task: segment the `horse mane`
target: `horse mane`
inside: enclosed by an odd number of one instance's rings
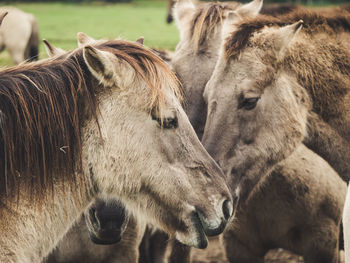
[[[339,7],[347,12],[350,12],[350,4],[343,4],[345,5],[342,5]]]
[[[101,88],[95,88],[99,85],[90,72],[83,58],[83,52],[81,48],[73,51],[69,54],[61,57],[21,65],[0,71],[0,200],[4,201],[14,197],[19,197],[19,189],[29,191],[33,200],[40,201],[43,195],[53,191],[54,180],[63,180],[70,185],[76,183],[76,174],[81,173],[82,164],[81,153],[82,149],[81,134],[81,126],[86,118],[94,118],[97,122],[98,110],[97,92]],[[155,107],[162,107],[164,95],[161,90],[162,81],[166,78],[175,94],[179,94],[176,77],[166,65],[155,55],[138,44],[119,40],[95,44],[95,48],[111,52],[116,56],[130,64],[135,70],[137,75],[146,81],[152,90],[148,106],[150,110]]]
[[[190,30],[191,34],[191,41],[196,52],[200,51],[200,50],[205,44],[210,37],[211,34],[215,29],[218,24],[222,24],[224,16],[226,11],[235,9],[242,4],[237,2],[223,3],[215,2],[217,3],[205,3],[199,4],[197,9],[193,17]]]
[[[264,5],[261,10],[260,13],[261,14],[272,16],[277,16],[282,15],[293,12],[294,11],[300,8],[300,6],[294,4],[290,4],[286,3],[288,4],[276,4]]]
[[[152,51],[139,44],[121,40],[114,40],[101,43],[96,46],[95,47],[101,50],[107,51],[130,64],[137,73],[148,85],[151,89],[152,94],[147,107],[151,111],[155,108],[161,112],[163,111],[165,101],[163,92],[161,88],[164,82],[166,82],[168,87],[176,96],[181,102],[182,98],[182,92],[180,89],[180,84],[175,74],[159,56]]]
[[[257,32],[266,26],[269,27],[275,26],[282,27],[296,22],[303,19],[303,32],[310,35],[318,33],[324,33],[332,35],[338,32],[350,32],[350,14],[344,13],[323,14],[319,12],[302,9],[300,10],[297,9],[296,11],[282,16],[276,17],[261,15],[254,19],[248,19],[237,25],[237,29],[226,39],[224,48],[226,57],[228,58],[233,57],[237,57],[241,51],[248,45],[249,40],[255,32]]]

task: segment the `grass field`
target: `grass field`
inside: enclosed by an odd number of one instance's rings
[[[141,36],[145,36],[145,44],[150,47],[169,49],[174,49],[179,39],[179,34],[174,24],[169,25],[165,23],[167,11],[167,0],[133,0],[133,3],[109,4],[96,3],[91,4],[47,3],[15,3],[13,5],[24,11],[34,14],[38,21],[40,29],[40,39],[44,38],[56,46],[68,50],[72,49],[76,47],[76,38],[77,32],[83,32],[95,38],[106,38],[113,39],[118,37],[130,40],[135,40]],[[7,51],[0,53],[0,66],[14,65]],[[40,58],[46,57],[46,53],[41,42],[40,49]],[[328,1],[323,1],[321,5],[329,5]]]
[[[162,0],[156,1],[151,1],[139,0],[132,3],[116,4],[82,4],[42,3],[22,4],[18,3],[13,5],[24,11],[29,12],[35,15],[38,21],[40,29],[40,39],[45,38],[54,45],[68,50],[77,47],[76,38],[77,32],[83,32],[95,38],[106,38],[113,39],[119,37],[130,40],[136,40],[139,36],[144,36],[146,45],[152,47],[174,49],[178,41],[178,32],[174,24],[168,26],[165,21],[166,17],[166,1]],[[0,54],[0,65],[3,66],[13,64],[6,50]],[[40,46],[40,58],[47,57],[42,43]]]

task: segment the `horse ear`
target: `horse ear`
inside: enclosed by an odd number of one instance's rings
[[[274,34],[273,38],[274,48],[277,54],[280,56],[284,49],[287,48],[290,43],[294,38],[296,35],[300,30],[302,28],[303,22],[304,21],[300,20],[299,21],[293,24],[282,27]]]
[[[263,5],[263,0],[254,0],[249,3],[243,5],[237,8],[236,11],[240,16],[247,18],[252,18],[257,16],[260,12]]]
[[[136,41],[136,43],[138,43],[142,45],[144,45],[144,37],[139,37]]]
[[[229,11],[223,24],[222,31],[222,40],[225,40],[230,34],[236,30],[236,24],[237,24],[243,20],[243,18],[235,11]]]
[[[253,1],[247,4],[242,5],[235,10],[234,11],[230,11],[228,12],[223,26],[222,33],[223,39],[225,39],[228,35],[236,30],[236,25],[242,21],[246,18],[253,18],[257,16],[261,10],[263,4],[263,0],[253,0]]]
[[[187,27],[189,27],[190,22],[195,12],[195,6],[192,0],[177,0],[175,3],[173,10],[173,15],[175,19],[176,24],[180,32],[180,34],[181,40],[184,36],[184,32],[185,32]]]
[[[57,48],[52,45],[45,39],[43,39],[43,43],[44,41],[46,51],[49,57],[52,57],[62,55],[66,53],[63,49]]]
[[[116,59],[111,53],[104,51],[99,50],[89,45],[85,45],[83,49],[83,56],[86,63],[89,69],[94,76],[95,77],[102,83],[108,85],[116,82],[113,79],[114,74],[114,70],[113,60],[117,60]]]
[[[3,20],[6,16],[8,13],[9,12],[5,12],[1,14],[0,15],[0,26],[2,24]]]
[[[80,31],[77,35],[78,45],[78,47],[81,47],[88,44],[92,44],[92,43],[96,42],[96,40],[92,38],[81,32]]]

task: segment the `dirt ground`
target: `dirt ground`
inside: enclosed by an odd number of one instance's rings
[[[223,247],[219,239],[220,238],[210,238],[209,245],[207,249],[203,250],[193,248],[191,252],[192,263],[230,263],[226,258],[225,252]],[[277,249],[275,250],[271,250],[265,257],[265,263],[304,263],[302,257],[296,255],[288,251],[281,249]],[[166,257],[170,256],[170,245],[168,248]]]
[[[204,250],[196,249],[192,249],[192,263],[229,263],[226,257],[224,249],[220,242],[221,241],[217,238],[210,240],[208,248]],[[304,262],[302,257],[294,254],[288,251],[281,249],[276,249],[268,252],[265,258],[265,263],[302,263]],[[340,252],[341,257],[340,261],[344,263],[345,262],[343,256],[344,256],[343,251]]]
[[[209,238],[209,246],[204,250],[192,248],[191,255],[192,263],[229,263],[226,257],[224,248],[221,242],[217,236],[213,238]],[[305,263],[302,257],[295,254],[291,252],[281,249],[270,250],[265,256],[265,260],[264,263]],[[344,255],[344,251],[342,249],[340,252],[340,263],[345,263]],[[170,253],[170,245],[169,245],[166,253],[166,257],[169,257]]]
[[[226,258],[225,253],[223,247],[218,239],[213,239],[215,240],[210,240],[209,246],[206,250],[193,249],[192,256],[192,263],[229,263]],[[302,257],[296,255],[287,251],[280,249],[276,250],[271,250],[265,257],[265,263],[302,263],[303,261]]]

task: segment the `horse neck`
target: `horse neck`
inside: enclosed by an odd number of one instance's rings
[[[305,145],[316,153],[328,162],[337,172],[344,181],[350,181],[350,143],[345,139],[334,129],[328,124],[323,121],[317,114],[313,113],[308,116],[308,134],[304,141]]]
[[[340,135],[347,139],[350,139],[350,131],[347,130],[350,125],[350,123],[344,123],[344,126],[339,127],[339,123],[334,123],[334,118],[340,118],[347,122],[349,107],[345,107],[350,104],[350,98],[346,95],[350,89],[350,72],[349,68],[350,62],[350,55],[349,51],[350,45],[350,33],[341,33],[334,36],[327,36],[327,34],[318,34],[312,35],[300,34],[298,41],[294,44],[286,58],[285,69],[288,73],[292,72],[297,78],[298,83],[305,89],[312,101],[312,111],[316,112],[322,119],[335,129],[339,131]],[[337,40],[332,41],[330,37],[337,38]],[[345,41],[338,41],[341,39]]]
[[[42,201],[42,208],[38,204],[34,205],[30,198],[25,194],[21,194],[18,202],[14,202],[6,207],[2,207],[0,221],[2,235],[0,239],[0,262],[39,262],[51,252],[76,220],[77,220],[90,203],[94,196],[91,185],[88,179],[82,180],[71,187],[67,186],[63,180],[55,182],[54,187],[54,195],[46,195]]]
[[[298,42],[297,47],[291,49],[285,68],[287,72],[292,72],[296,77],[299,84],[304,88],[312,102],[312,109],[309,114],[308,121],[308,134],[304,141],[307,146],[327,161],[339,174],[347,182],[350,178],[350,155],[349,150],[350,128],[350,121],[349,117],[350,111],[350,98],[346,95],[350,89],[350,70],[349,72],[350,59],[347,59],[350,55],[348,51],[350,47],[350,34],[343,33],[337,36],[339,39],[333,42],[322,39],[320,40],[314,39],[317,35],[312,38],[305,38]],[[348,41],[339,41],[341,38]]]

